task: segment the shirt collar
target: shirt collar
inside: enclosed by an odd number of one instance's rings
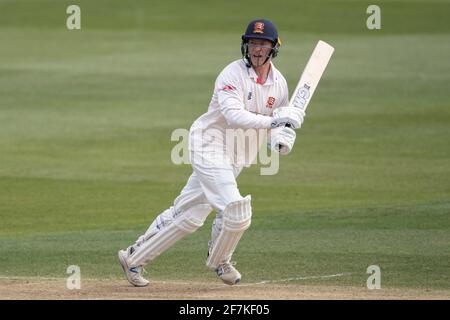
[[[270,61],[271,66],[268,77],[266,81],[263,85],[271,85],[278,80],[276,76],[275,78],[275,71],[274,73],[275,68],[272,62]],[[258,77],[253,67],[249,67],[251,68],[247,68],[249,78],[253,79],[254,83],[258,81]]]

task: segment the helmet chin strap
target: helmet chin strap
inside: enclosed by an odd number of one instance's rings
[[[250,57],[250,62],[251,66],[253,66],[255,68],[259,67],[264,65],[270,60],[271,54],[269,53],[263,63],[259,65],[255,65],[251,62],[251,58]]]
[[[272,50],[268,53],[266,58],[264,62],[261,64],[256,66],[253,64],[251,59],[248,53],[248,45],[247,43],[243,43],[241,48],[243,55],[243,59],[245,63],[248,68],[252,67],[256,68],[262,66],[267,63],[270,59],[274,51]]]

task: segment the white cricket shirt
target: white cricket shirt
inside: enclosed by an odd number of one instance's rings
[[[258,77],[253,68],[248,68],[241,59],[228,64],[219,75],[216,80],[213,95],[207,112],[198,118],[190,128],[190,150],[196,152],[201,152],[205,158],[210,154],[214,154],[211,158],[224,155],[236,165],[250,165],[254,160],[270,126],[272,113],[275,108],[288,105],[288,89],[286,80],[283,76],[275,67],[272,62],[268,78],[264,84],[259,83]],[[233,133],[236,139],[230,138]]]

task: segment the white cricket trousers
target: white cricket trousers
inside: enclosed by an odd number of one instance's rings
[[[219,153],[197,152],[191,151],[191,163],[193,171],[181,193],[174,201],[173,205],[158,215],[149,227],[145,234],[139,237],[135,244],[139,246],[177,219],[181,218],[184,212],[196,205],[203,204],[207,204],[211,206],[211,210],[215,210],[217,213],[213,223],[211,236],[213,241],[218,237],[222,228],[222,212],[229,203],[241,200],[243,199],[238,189],[236,179],[242,170],[242,166],[238,167],[233,165],[227,161],[223,155]]]

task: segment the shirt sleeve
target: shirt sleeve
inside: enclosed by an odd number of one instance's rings
[[[257,129],[264,128],[270,128],[272,118],[268,116],[253,113],[244,109],[243,92],[243,87],[238,78],[224,74],[220,74],[216,83],[219,107],[222,114],[230,126],[244,129],[253,128]]]

